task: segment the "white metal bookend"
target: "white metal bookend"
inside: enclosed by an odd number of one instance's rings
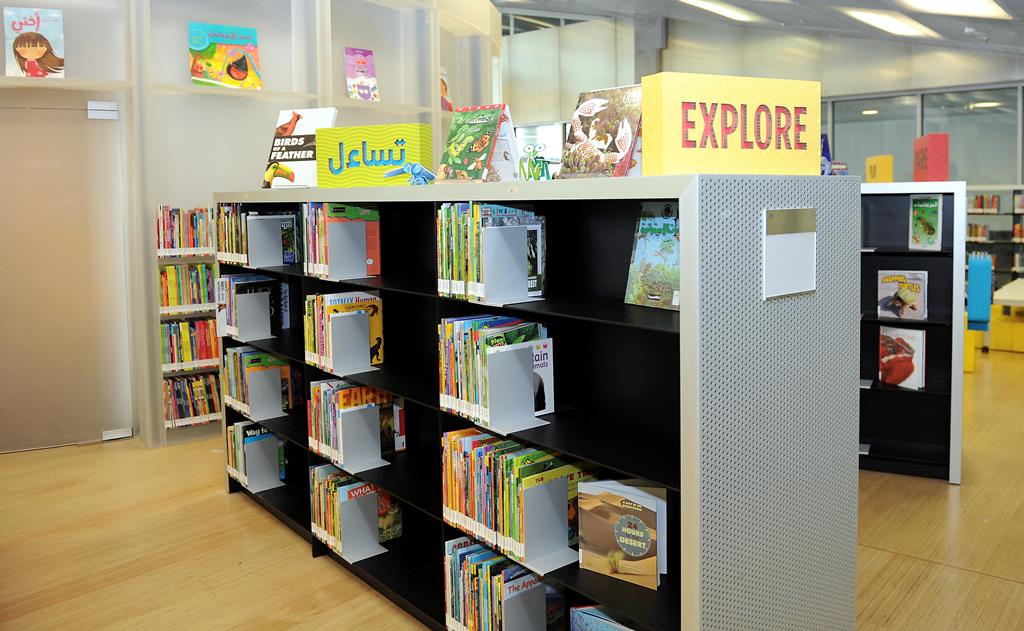
[[[487,364],[487,378],[488,406],[485,426],[491,431],[502,435],[548,424],[547,422],[536,418],[534,407],[534,384],[532,344],[514,347],[497,347],[488,349]]]
[[[332,314],[329,319],[331,346],[331,353],[329,370],[334,374],[340,376],[376,370],[370,363],[370,339],[369,315],[364,311]]]
[[[343,502],[340,506],[340,535],[342,558],[352,564],[370,557],[385,553],[388,550],[379,544],[378,507],[377,493],[372,492],[357,498]]]
[[[327,223],[327,237],[328,255],[327,276],[328,280],[340,280],[367,277],[366,222],[358,221],[339,222],[335,221]]]
[[[280,440],[275,435],[248,443],[243,443],[243,449],[245,453],[246,485],[248,490],[255,493],[285,485],[280,479],[280,467],[279,456]]]
[[[543,583],[538,580],[527,587],[522,587],[522,592],[510,598],[508,585],[504,594],[503,617],[503,630],[508,631],[545,631],[547,627],[546,614],[546,597]],[[513,587],[521,585],[520,581],[515,581]]]
[[[525,489],[523,493],[524,497],[523,515],[525,519],[523,549],[524,566],[536,573],[542,575],[569,564],[578,562],[579,553],[568,547],[568,483],[566,477],[560,477],[541,485]]]
[[[284,413],[282,403],[282,383],[280,367],[276,366],[269,369],[247,371],[247,382],[249,413],[249,418],[254,421],[258,421],[281,417]]]
[[[367,470],[391,464],[381,458],[380,427],[380,407],[374,403],[359,408],[343,410],[339,414],[339,420],[341,436],[341,451],[339,464],[347,473],[354,474]]]
[[[482,278],[481,286],[483,295],[481,302],[499,306],[507,304],[543,300],[529,295],[527,231],[527,226],[484,227],[481,232]]]
[[[247,222],[248,266],[254,268],[272,267],[284,265],[282,237],[284,217],[263,216],[248,214]]]
[[[236,339],[244,342],[272,337],[270,319],[270,292],[259,292],[258,293],[236,294],[234,302],[234,312],[237,331]]]

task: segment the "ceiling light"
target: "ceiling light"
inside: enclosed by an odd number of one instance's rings
[[[860,112],[865,116],[873,116],[878,114],[880,110],[874,109],[867,109]]]
[[[722,2],[715,0],[678,0],[681,2],[695,7],[736,21],[745,22],[755,22],[761,20],[758,16],[744,9]]]
[[[1009,20],[1014,19],[994,0],[898,0],[904,7],[911,11],[934,14],[993,19]]]
[[[993,108],[1001,106],[1002,102],[987,101],[989,102],[978,102],[969,104],[969,109],[988,108]]]
[[[926,26],[901,13],[895,11],[875,10],[846,8],[840,10],[850,17],[876,28],[894,35],[913,37],[919,37],[942,38],[939,34]]]

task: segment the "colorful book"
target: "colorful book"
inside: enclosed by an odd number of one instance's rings
[[[262,89],[262,80],[260,68],[257,32],[254,28],[194,22],[188,22],[188,32],[190,71],[193,84],[222,86],[239,89]]]
[[[570,611],[570,631],[632,631],[632,628],[627,626],[609,610],[602,606],[589,606],[573,607]]]
[[[448,73],[446,68],[442,66],[440,69],[440,89],[441,107],[442,111],[453,111],[453,104],[449,97],[448,78]]]
[[[334,127],[337,116],[337,108],[316,108],[314,109],[291,109],[281,110],[277,118],[272,144],[262,182],[262,188],[316,187],[316,129],[323,127]]]
[[[928,275],[927,271],[879,270],[878,275],[878,318],[896,318],[910,320],[922,320],[927,319],[927,283]]]
[[[677,202],[643,202],[635,233],[629,268],[624,303],[679,311],[679,229],[678,206]]]
[[[922,330],[881,326],[879,345],[879,379],[880,383],[912,389],[923,389],[925,385],[925,365],[926,333]]]
[[[4,7],[3,12],[6,52],[6,61],[5,72],[6,76],[38,78],[64,78],[64,54],[63,13],[61,9],[39,8],[26,8]]]
[[[942,195],[912,195],[910,208],[909,249],[914,250],[940,250],[942,246]]]
[[[641,85],[632,85],[580,93],[577,106],[572,115],[563,149],[562,165],[558,178],[625,175],[631,170],[634,150],[641,122]]]
[[[443,150],[437,174],[438,179],[485,181],[504,181],[517,179],[518,151],[509,108],[505,103],[458,108],[455,112]]]
[[[373,50],[367,49],[346,47],[344,51],[348,94],[350,99],[365,101],[380,101],[379,92],[375,70]],[[325,125],[326,128],[334,125]]]

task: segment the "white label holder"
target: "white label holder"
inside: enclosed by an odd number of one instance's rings
[[[391,464],[381,458],[380,429],[380,407],[376,404],[369,404],[359,408],[343,410],[339,413],[339,419],[341,438],[341,451],[339,464],[347,473],[354,474]]]
[[[282,380],[279,366],[274,366],[268,369],[252,371],[247,371],[247,379],[249,418],[254,421],[261,421],[280,417],[284,415],[282,404]]]
[[[498,227],[486,227],[481,230],[482,269],[481,303],[496,306],[517,303],[544,300],[539,297],[529,297],[529,292],[527,236],[528,231],[526,226],[502,226]]]
[[[578,562],[580,553],[568,547],[568,482],[565,476],[541,485],[525,489],[523,510],[524,520],[523,566],[540,575],[545,574],[567,565]]]
[[[278,216],[264,216],[247,214],[248,266],[254,268],[284,266],[282,238],[283,223],[286,218]]]
[[[331,314],[329,319],[331,350],[329,371],[336,375],[341,376],[377,370],[370,363],[370,339],[369,316],[365,311]]]
[[[534,403],[534,362],[531,344],[505,351],[502,347],[488,348],[487,363],[487,390],[488,394],[487,423],[480,424],[492,432],[503,435],[549,424],[535,416]]]
[[[342,503],[339,517],[340,522],[341,557],[350,563],[354,563],[376,555],[386,553],[387,549],[379,544],[378,508],[377,494],[374,492]]]
[[[327,244],[328,250],[327,279],[332,280],[339,280],[361,278],[367,277],[366,223],[361,221],[353,221],[343,222],[336,221],[327,223]]]
[[[237,330],[235,337],[240,341],[244,342],[272,337],[270,321],[270,292],[259,292],[258,293],[236,294],[234,302],[234,316]]]

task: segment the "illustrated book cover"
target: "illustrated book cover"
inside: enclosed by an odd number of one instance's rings
[[[373,50],[367,49],[346,47],[344,51],[347,89],[350,99],[365,101],[380,101],[380,97],[375,70]]]
[[[262,79],[260,67],[257,32],[254,28],[194,22],[188,22],[188,34],[191,81],[196,85],[222,86],[239,89],[262,89]]]
[[[337,108],[317,108],[313,109],[286,109],[279,112],[276,122],[271,148],[269,153],[261,187],[267,188],[315,187],[317,183],[316,162],[316,132],[317,128],[334,127],[337,116]]]
[[[63,11],[59,9],[3,7],[6,58],[5,75],[15,77],[46,78],[63,78],[65,62],[63,24]]]
[[[624,303],[679,311],[679,223],[677,202],[643,202],[634,237],[634,243],[628,273]]]
[[[585,92],[580,94],[577,106],[572,115],[563,148],[562,166],[558,178],[624,175],[632,168],[634,144],[640,127],[642,96],[640,84]]]
[[[632,629],[619,620],[615,614],[603,607],[596,606],[571,607],[570,614],[570,631],[632,631]]]
[[[912,195],[911,199],[910,212],[909,249],[916,250],[941,250],[942,244],[942,195]]]
[[[879,379],[880,383],[912,389],[922,389],[925,385],[925,346],[926,336],[923,330],[881,326],[879,345]]]
[[[505,103],[458,108],[455,112],[442,153],[437,174],[438,180],[504,181],[517,179],[518,152],[509,108]]]
[[[908,320],[922,320],[927,319],[927,271],[879,270],[878,275],[878,302],[877,306],[879,318],[896,318]]]

